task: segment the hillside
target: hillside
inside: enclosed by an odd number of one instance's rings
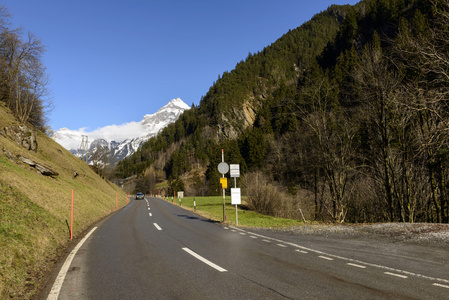
[[[70,234],[68,225],[71,221],[71,194],[74,189],[74,238],[78,237],[82,232],[102,218],[115,211],[117,192],[119,209],[125,205],[125,193],[116,186],[103,180],[86,164],[41,132],[34,129],[33,125],[26,125],[31,131],[25,134],[25,138],[30,137],[34,131],[37,147],[36,151],[24,148],[6,133],[19,124],[5,106],[0,103],[0,299],[28,299],[37,291],[44,275],[50,269],[66,247],[70,245]],[[22,162],[17,156],[24,157],[53,171],[54,175],[44,175],[35,168]]]
[[[309,21],[297,28],[287,33],[258,53],[248,55],[246,59],[237,63],[234,70],[224,72],[200,101],[200,105],[183,114],[175,124],[166,128],[157,139],[153,139],[146,143],[140,152],[120,163],[116,169],[118,177],[123,178],[137,174],[154,162],[156,169],[166,169],[167,177],[175,178],[187,170],[187,166],[179,168],[173,172],[170,167],[178,163],[169,160],[173,150],[170,146],[176,144],[175,149],[179,149],[180,142],[190,138],[189,149],[180,149],[182,153],[189,152],[188,164],[198,164],[204,166],[209,164],[211,151],[220,151],[220,147],[212,150],[216,142],[225,141],[229,139],[238,139],[247,129],[251,129],[256,119],[257,113],[265,106],[273,105],[284,95],[294,92],[296,84],[303,70],[309,68],[313,62],[313,58],[320,54],[329,42],[335,38],[349,6],[339,6],[333,5],[323,12],[316,15]],[[279,114],[283,111],[283,107],[278,107]],[[163,161],[163,166],[158,162]],[[184,157],[179,159],[186,161]]]
[[[160,181],[169,180],[169,191],[184,189],[188,195],[219,194],[220,190],[216,167],[221,160],[221,149],[225,149],[225,162],[241,165],[241,183],[253,209],[267,214],[297,217],[300,207],[309,219],[339,222],[422,222],[449,223],[449,204],[448,125],[447,90],[449,12],[446,0],[365,0],[353,6],[332,6],[299,27],[290,31],[269,46],[239,62],[233,70],[224,72],[201,100],[199,105],[180,116],[177,122],[143,145],[140,152],[118,164],[115,176],[122,178],[137,175],[150,189]]]

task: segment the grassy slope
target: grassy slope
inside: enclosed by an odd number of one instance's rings
[[[70,220],[71,193],[74,189],[74,238],[103,217],[115,211],[117,192],[119,208],[124,206],[126,197],[123,191],[116,186],[103,180],[91,170],[89,166],[76,157],[42,133],[37,131],[38,152],[26,150],[13,141],[0,135],[0,299],[12,298],[23,299],[30,298],[39,287],[40,280],[51,266],[50,261],[57,259],[62,250],[69,245],[69,230],[67,224]],[[6,149],[16,155],[21,155],[48,166],[60,174],[54,178],[43,176],[34,169],[22,163],[15,163],[8,158],[2,149]],[[4,107],[0,105],[0,129],[12,125],[19,125]],[[73,178],[75,170],[79,173],[79,177]]]

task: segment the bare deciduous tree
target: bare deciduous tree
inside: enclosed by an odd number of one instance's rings
[[[30,121],[40,129],[45,130],[45,110],[51,106],[51,102],[49,96],[48,86],[49,82],[45,67],[42,63],[41,58],[45,51],[45,48],[40,40],[34,34],[28,33],[24,39],[21,28],[12,30],[8,28],[8,20],[9,16],[5,7],[1,5],[0,10],[0,59],[1,77],[0,86],[1,98],[16,116],[20,122],[24,123]]]

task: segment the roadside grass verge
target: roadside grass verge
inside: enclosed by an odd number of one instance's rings
[[[13,297],[19,299],[27,298],[30,289],[32,289],[36,283],[36,277],[45,272],[49,268],[45,264],[46,257],[55,253],[58,246],[58,240],[63,240],[68,238],[68,230],[62,222],[58,222],[49,212],[34,203],[22,193],[0,181],[0,213],[1,217],[0,228],[0,239],[1,243],[0,248],[0,272],[1,275],[0,288],[1,293],[0,298],[14,295]]]
[[[177,198],[175,202],[171,197],[167,201],[176,204],[199,215],[212,220],[222,222],[223,220],[223,196],[211,196],[209,197],[188,197],[181,199],[181,203]],[[243,209],[239,204],[237,208],[238,220],[238,226],[247,227],[259,227],[282,228],[300,225],[304,223],[298,220],[279,218],[261,214],[254,211]],[[231,205],[231,197],[226,195],[225,202],[227,220],[223,223],[236,226],[236,214],[235,205]],[[196,211],[194,211],[194,199],[196,203]],[[241,203],[244,203],[243,198]]]
[[[108,215],[116,211],[116,204],[120,209],[127,204],[125,192],[115,185],[102,179],[88,165],[41,132],[35,130],[38,147],[37,152],[26,150],[13,139],[0,133],[0,299],[24,299],[39,298],[38,294],[43,287],[47,275],[67,248],[91,226]],[[44,176],[34,168],[17,160],[19,155],[49,167],[60,174],[52,177]],[[8,110],[0,105],[0,130],[4,131],[4,126],[19,125]],[[74,189],[74,212],[73,235],[74,241],[70,240],[68,223],[71,219],[71,193]]]

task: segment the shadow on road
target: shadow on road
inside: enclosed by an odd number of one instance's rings
[[[181,217],[192,220],[201,220],[203,222],[213,223],[217,223],[217,221],[206,219],[194,216],[184,215],[186,214],[181,214],[176,216]]]

